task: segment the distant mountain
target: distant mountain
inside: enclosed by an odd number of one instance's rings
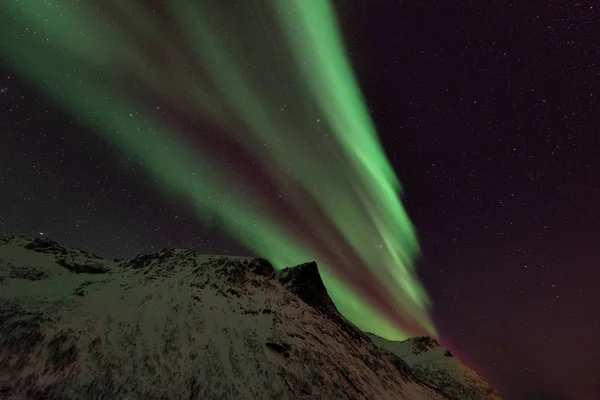
[[[416,337],[400,342],[389,341],[374,335],[368,334],[372,341],[379,347],[390,351],[404,360],[418,379],[431,385],[446,394],[459,399],[499,399],[503,398],[493,387],[474,371],[466,366],[452,355],[450,351],[442,347],[435,339],[428,337]]]
[[[278,271],[265,259],[200,255],[190,250],[170,249],[129,259],[105,260],[89,252],[66,248],[51,240],[39,238],[0,237],[0,399],[364,399],[501,399],[499,395],[475,373],[447,354],[432,338],[416,338],[395,344],[363,333],[339,313],[328,296],[314,262]]]

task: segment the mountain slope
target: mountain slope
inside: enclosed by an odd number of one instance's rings
[[[502,399],[502,397],[493,387],[474,371],[466,366],[435,340],[429,337],[416,337],[400,342],[388,341],[375,335],[368,334],[372,341],[379,347],[390,351],[401,358],[407,363],[414,375],[424,382],[428,383],[446,394],[456,398],[472,400],[487,399]]]
[[[267,260],[255,258],[204,256],[189,250],[174,249],[123,260],[108,261],[81,250],[67,249],[47,239],[30,240],[12,237],[0,239],[0,398],[97,399],[138,399],[289,399],[454,399],[416,374],[402,358],[373,344],[370,338],[340,315],[327,295],[314,262],[276,272]]]

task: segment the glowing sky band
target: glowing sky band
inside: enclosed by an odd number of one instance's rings
[[[383,151],[346,54],[330,0],[222,1],[171,1],[165,10],[116,0],[103,2],[64,0],[45,2],[37,0],[8,0],[0,19],[0,55],[35,86],[106,138],[127,160],[141,164],[165,196],[181,198],[194,208],[200,221],[209,215],[219,217],[220,227],[252,250],[272,261],[278,269],[316,259],[329,292],[339,310],[359,328],[393,340],[420,334],[436,335],[428,310],[431,302],[415,274],[414,264],[419,248],[414,229],[399,199],[400,184]]]

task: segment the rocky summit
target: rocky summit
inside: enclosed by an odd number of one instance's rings
[[[89,252],[65,248],[50,239],[0,238],[0,399],[354,399],[501,399],[500,395],[480,377],[457,360],[431,338],[415,338],[402,342],[390,342],[359,330],[339,313],[328,296],[314,262],[278,271],[265,259],[200,255],[190,250],[172,249],[128,259],[105,260]]]

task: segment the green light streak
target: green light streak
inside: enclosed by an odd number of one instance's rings
[[[360,328],[390,339],[402,339],[415,330],[408,326],[398,326],[343,281],[345,275],[335,276],[317,250],[294,239],[294,230],[257,200],[238,194],[239,186],[223,167],[202,163],[201,150],[193,149],[174,132],[167,119],[148,107],[143,94],[131,92],[131,86],[144,87],[180,108],[218,124],[228,136],[265,161],[263,167],[292,199],[301,184],[338,232],[376,277],[379,290],[392,298],[397,313],[433,336],[436,332],[428,314],[429,298],[415,275],[413,261],[420,251],[414,229],[397,195],[401,187],[383,151],[348,61],[331,4],[325,0],[298,1],[276,0],[270,9],[258,2],[202,1],[170,1],[169,10],[188,47],[185,55],[171,44],[172,36],[158,30],[147,9],[115,0],[120,21],[108,20],[93,2],[66,0],[51,3],[34,0],[8,0],[7,11],[0,16],[1,55],[40,90],[87,123],[110,142],[123,156],[140,163],[158,184],[157,188],[166,196],[175,196],[195,205],[199,219],[216,214],[224,220],[222,228],[280,268],[314,259],[319,263],[324,282],[339,310]],[[329,230],[315,211],[300,203],[296,206],[306,217],[303,223],[326,244]],[[165,71],[145,55],[143,45],[131,38],[132,31],[143,41],[156,43],[171,71]],[[343,265],[349,274],[357,265]],[[289,174],[297,178],[293,185],[289,180]],[[247,129],[240,135],[239,126]]]

